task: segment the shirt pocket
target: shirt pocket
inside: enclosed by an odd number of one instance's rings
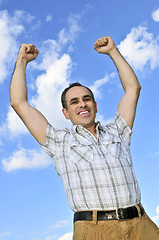
[[[115,157],[118,157],[121,147],[121,140],[120,138],[116,136],[112,136],[112,137],[107,138],[109,139],[103,139],[102,143],[101,141],[102,149],[103,147],[106,152],[106,154],[110,154]]]
[[[127,147],[127,145],[125,145],[119,137],[112,137],[109,141],[105,142],[103,142],[102,147],[104,154],[105,152],[106,159],[110,162],[112,166],[117,167],[121,166],[130,167],[132,164],[130,151]]]
[[[69,158],[71,161],[71,162],[75,163],[80,162],[78,163],[92,162],[93,160],[93,148],[92,144],[87,145],[83,145],[82,144],[78,145],[72,145],[70,148],[70,154]]]

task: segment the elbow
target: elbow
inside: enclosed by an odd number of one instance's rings
[[[10,105],[14,110],[15,104],[15,102],[14,101],[10,99]]]
[[[20,103],[17,101],[11,99],[10,102],[10,106],[17,112],[20,106]]]
[[[133,88],[133,92],[136,97],[138,98],[140,96],[141,86],[140,84],[137,84],[136,87]]]
[[[136,84],[138,85],[134,87],[134,91],[138,92],[139,94],[141,90],[141,85],[140,84]]]
[[[139,82],[138,81],[137,87],[139,91],[141,90],[141,86]]]
[[[135,84],[132,85],[132,90],[136,93],[140,94],[141,88],[141,86],[139,82],[138,83],[138,79]]]
[[[17,102],[12,99],[10,99],[10,105],[14,110],[18,104],[17,103]]]
[[[139,95],[141,90],[141,85],[138,83],[136,87],[136,91]]]
[[[11,98],[10,103],[10,105],[19,116],[20,116],[24,109],[25,109],[27,103],[27,105],[28,105],[27,101],[13,100]]]
[[[17,114],[18,110],[18,106],[15,102],[11,101],[10,104],[11,107]]]
[[[139,97],[141,89],[141,85],[139,83],[137,84],[136,84],[128,88],[125,92],[126,93],[130,94],[131,95],[138,96]]]

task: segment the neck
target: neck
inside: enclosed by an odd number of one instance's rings
[[[90,131],[95,137],[97,140],[97,133],[95,125],[95,122],[92,126],[88,127],[85,128]]]

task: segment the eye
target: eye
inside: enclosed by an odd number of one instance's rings
[[[92,98],[88,97],[83,100],[87,101],[91,101],[91,99]]]
[[[71,105],[79,103],[78,102],[78,100],[75,100],[71,102]]]

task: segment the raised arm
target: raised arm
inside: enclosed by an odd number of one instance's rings
[[[28,104],[27,99],[27,90],[25,74],[27,63],[35,59],[36,59],[37,55],[38,55],[38,51],[34,45],[30,44],[22,44],[17,58],[14,72],[12,78],[10,86],[10,99],[11,105],[16,112],[22,120],[28,129],[36,140],[42,143],[46,143],[46,131],[47,125],[48,123],[46,119],[39,111]]]
[[[134,72],[130,66],[122,56],[116,47],[112,39],[108,36],[97,40],[95,43],[94,47],[97,52],[100,53],[106,54],[110,56],[117,68],[123,88],[125,92],[124,96],[122,98],[119,103],[118,107],[118,111],[122,116],[129,126],[132,129],[136,111],[136,108],[140,92],[141,87]]]

